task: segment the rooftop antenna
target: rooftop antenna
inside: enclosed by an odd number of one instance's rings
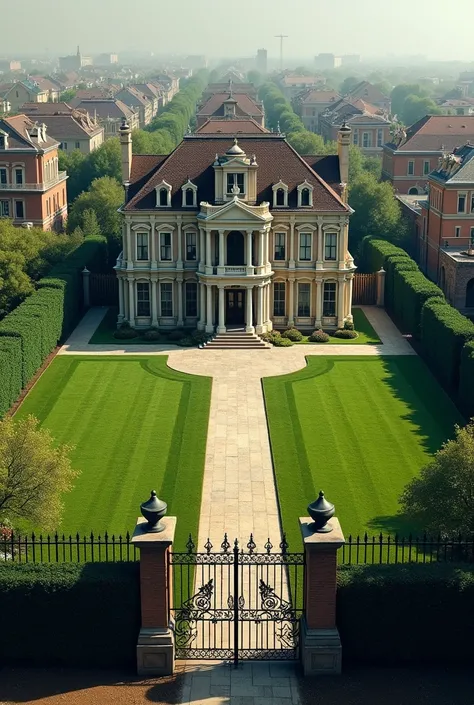
[[[281,34],[279,35],[275,35],[275,37],[280,39],[280,69],[283,70],[283,42],[284,38],[288,38],[288,35],[285,35]]]

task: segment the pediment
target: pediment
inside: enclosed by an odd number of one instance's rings
[[[206,204],[205,208],[201,210],[201,212],[198,217],[207,221],[220,221],[227,222],[229,221],[254,223],[257,221],[263,223],[270,222],[273,218],[268,208],[268,204],[257,206],[250,206],[236,198],[231,201],[221,206],[210,206]]]

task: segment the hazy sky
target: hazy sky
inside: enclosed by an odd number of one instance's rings
[[[422,54],[434,59],[474,60],[472,40],[473,0],[397,0],[389,4],[376,0],[8,0],[0,0],[0,56],[44,52],[55,54],[73,53],[79,43],[84,54],[104,51],[145,50],[160,53],[203,53],[209,56],[251,56],[261,47],[267,48],[270,57],[278,58],[280,41],[273,36],[281,33],[289,35],[285,45],[285,54],[290,57],[311,57],[320,52],[357,53],[367,56],[394,54]]]

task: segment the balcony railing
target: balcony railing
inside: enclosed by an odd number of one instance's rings
[[[225,275],[235,276],[236,275],[244,275],[248,272],[246,266],[225,266]]]
[[[0,184],[0,191],[45,191],[64,180],[68,177],[66,171],[59,171],[57,177],[51,180],[40,183],[14,183]]]

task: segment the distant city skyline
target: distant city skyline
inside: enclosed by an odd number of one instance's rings
[[[360,0],[356,5],[348,0],[332,4],[305,0],[293,0],[291,7],[286,0],[240,0],[236,13],[228,4],[214,0],[186,1],[186,10],[179,9],[164,0],[137,0],[132,6],[127,0],[60,0],[43,0],[39,6],[36,0],[20,0],[16,3],[7,3],[2,11],[2,43],[0,54],[14,57],[24,55],[50,56],[74,53],[79,43],[84,54],[95,54],[103,52],[152,51],[156,54],[204,54],[211,58],[226,56],[246,57],[254,55],[258,48],[266,47],[270,61],[279,58],[279,40],[275,35],[285,33],[284,56],[310,58],[321,52],[340,54],[359,54],[365,57],[410,55],[420,53],[432,60],[474,61],[469,22],[457,22],[455,41],[445,42],[452,18],[444,0],[431,0],[429,6],[409,0],[401,0],[382,12],[378,0]],[[471,12],[471,0],[456,0],[456,16],[468,18]],[[41,23],[31,21],[35,16]]]

